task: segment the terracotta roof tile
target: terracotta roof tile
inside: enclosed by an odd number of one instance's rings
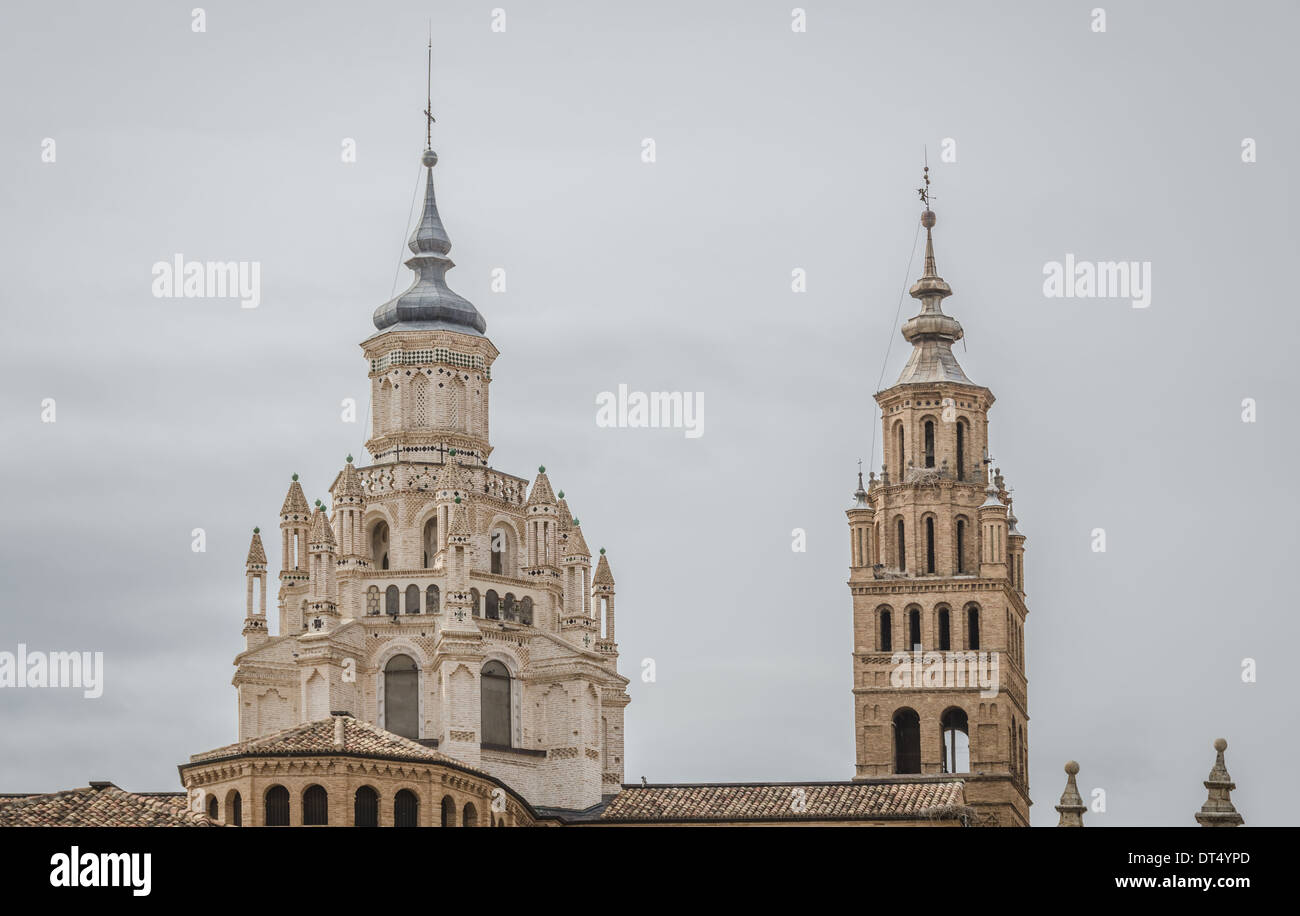
[[[610,801],[599,819],[603,821],[645,821],[816,820],[830,818],[920,818],[941,815],[956,817],[965,804],[964,785],[960,780],[919,782],[663,785],[626,787]]]
[[[147,795],[128,792],[113,785],[108,784],[16,799],[0,799],[0,826],[93,827],[216,826],[207,818],[188,809],[186,796],[182,794]]]

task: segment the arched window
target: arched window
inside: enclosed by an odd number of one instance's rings
[[[228,816],[227,823],[237,827],[242,825],[242,799],[239,791],[233,791],[227,795],[227,802]]]
[[[283,785],[274,785],[268,789],[265,795],[265,825],[273,827],[278,826],[289,826],[289,792]]]
[[[418,827],[419,800],[415,793],[407,789],[402,789],[397,792],[394,798],[394,827]]]
[[[533,623],[533,600],[529,597],[524,597],[520,604],[520,623],[531,626]]]
[[[935,429],[933,420],[926,420],[924,426],[924,464],[926,468],[935,468]]]
[[[968,649],[977,650],[980,648],[980,631],[979,610],[977,606],[972,605],[967,608],[968,624]]]
[[[328,798],[326,790],[321,785],[311,785],[303,792],[303,826],[323,826],[328,825]]]
[[[412,584],[407,587],[405,595],[405,610],[407,614],[420,614],[420,589],[416,584]]]
[[[910,650],[915,649],[921,645],[921,622],[919,609],[914,609],[909,610],[908,615],[909,640],[908,649]]]
[[[380,612],[380,592],[378,587],[373,585],[368,588],[366,599],[367,615],[378,615]]]
[[[218,820],[219,816],[219,805],[218,800],[215,795],[209,797],[207,808],[207,814],[208,818],[214,821]]]
[[[935,542],[934,517],[928,517],[925,521],[926,547],[926,572],[930,574],[935,574]]]
[[[438,585],[429,585],[426,591],[426,613],[435,614],[440,612],[440,591]]]
[[[894,774],[917,774],[921,773],[920,748],[920,730],[918,713],[909,708],[902,708],[895,713],[893,720],[895,755]]]
[[[951,649],[951,631],[949,610],[946,608],[940,608],[938,612],[938,638],[939,644],[938,648],[942,651],[947,651]]]
[[[466,803],[463,810],[462,826],[467,827],[474,827],[478,826],[478,818],[475,806],[471,803]]]
[[[880,611],[880,620],[879,637],[880,651],[888,652],[892,650],[892,625],[891,621],[892,615],[890,610],[886,609]]]
[[[899,421],[896,425],[897,455],[898,461],[897,466],[898,482],[904,482],[904,478],[906,466],[905,459],[905,434],[903,424]]]
[[[956,458],[957,480],[966,480],[965,455],[965,439],[966,421],[959,419],[956,425]]]
[[[495,590],[488,590],[485,595],[485,602],[484,615],[486,619],[499,619],[499,599]]]
[[[385,612],[390,615],[400,613],[400,589],[395,585],[391,585],[386,589],[385,606]]]
[[[362,786],[355,792],[354,811],[354,827],[378,827],[378,809],[379,797],[377,791],[369,786]]]
[[[415,739],[419,737],[419,713],[418,692],[419,672],[415,661],[408,655],[398,654],[387,662],[384,672],[384,728],[388,731],[404,737]]]
[[[904,522],[901,518],[897,520],[897,553],[898,567],[899,571],[906,571],[905,531]]]
[[[501,662],[493,660],[484,664],[482,671],[481,692],[481,713],[482,743],[497,746],[508,747],[512,744],[511,715],[511,681],[509,671]]]
[[[436,514],[426,521],[423,527],[422,539],[423,547],[423,568],[432,568],[438,548],[437,525]]]
[[[502,618],[508,621],[515,621],[517,614],[517,605],[515,596],[511,593],[507,593],[502,600],[501,611]]]
[[[370,545],[371,561],[374,568],[384,570],[389,569],[389,528],[384,520],[377,521],[371,531]]]
[[[964,519],[957,519],[955,526],[955,537],[956,573],[963,574],[966,572],[965,549],[966,523]]]
[[[449,796],[444,796],[441,803],[441,827],[451,827],[455,826],[456,812],[456,806],[454,800]]]
[[[941,733],[943,753],[942,762],[942,773],[970,773],[969,727],[967,712],[957,707],[950,707],[941,716]]]
[[[471,588],[472,616],[477,617],[481,616],[480,601],[480,594],[477,588]]]

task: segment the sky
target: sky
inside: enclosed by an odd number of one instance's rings
[[[0,526],[0,649],[103,651],[106,687],[96,700],[72,690],[0,689],[0,792],[54,791],[105,778],[131,790],[179,790],[177,763],[236,738],[232,658],[243,648],[244,559],[251,527],[262,526],[274,562],[278,510],[293,472],[321,500],[349,452],[364,460],[365,422],[343,423],[340,402],[369,396],[359,342],[372,333],[371,313],[410,277],[401,266],[424,138],[425,44],[432,21],[437,200],[453,245],[450,286],[476,304],[500,353],[492,374],[493,466],[530,479],[542,463],[617,577],[621,672],[630,677],[625,778],[653,782],[835,780],[854,775],[847,519],[858,463],[881,463],[873,392],[896,379],[910,349],[897,332],[916,304],[899,296],[919,274],[917,186],[929,155],[938,264],[967,337],[954,350],[970,378],[994,391],[990,448],[1014,492],[1025,554],[1032,822],[1054,825],[1066,760],[1077,759],[1089,826],[1191,825],[1221,736],[1238,806],[1250,826],[1300,824],[1300,799],[1280,790],[1299,751],[1289,650],[1300,638],[1289,573],[1300,545],[1284,478],[1297,451],[1291,347],[1300,329],[1288,276],[1296,241],[1294,4],[1106,3],[1104,32],[1087,3],[806,3],[806,31],[794,31],[790,2],[507,3],[503,31],[493,3],[322,3],[211,3],[197,32],[188,3],[9,5],[0,13],[0,303],[0,418],[6,523]],[[597,426],[596,396],[619,388],[704,393],[704,434]],[[183,257],[260,264],[261,303],[153,296],[153,264]],[[1151,299],[1046,297],[1044,266],[1064,259],[1149,263]],[[656,681],[640,680],[642,659],[655,659]]]

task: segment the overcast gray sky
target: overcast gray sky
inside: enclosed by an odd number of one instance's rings
[[[1292,264],[1296,247],[1294,4],[1106,3],[1106,32],[1092,32],[1091,3],[807,3],[807,33],[791,31],[791,2],[206,3],[206,33],[191,32],[191,3],[8,5],[0,15],[0,261],[4,523],[0,528],[0,648],[103,650],[108,674],[102,699],[56,690],[0,690],[0,791],[51,791],[105,778],[133,790],[179,789],[175,764],[236,737],[232,658],[242,648],[243,562],[251,526],[262,525],[278,558],[277,512],[292,472],[320,499],[349,451],[363,458],[364,425],[339,422],[339,401],[368,396],[359,344],[394,287],[423,141],[425,32],[433,17],[438,202],[454,246],[450,285],[477,305],[500,352],[492,392],[493,465],[529,478],[542,462],[618,578],[619,640],[630,689],[626,778],[659,782],[847,779],[854,773],[846,507],[878,421],[872,397],[888,349],[886,385],[907,358],[894,316],[915,232],[922,148],[930,147],[939,270],[956,292],[944,305],[967,329],[955,352],[970,376],[996,393],[990,438],[1028,540],[1030,748],[1034,824],[1054,824],[1066,759],[1081,762],[1080,790],[1105,789],[1108,808],[1088,825],[1191,825],[1219,735],[1227,738],[1237,806],[1251,825],[1300,823],[1300,803],[1284,787],[1298,753],[1291,650],[1300,634],[1289,575],[1300,547],[1289,486],[1296,449]],[[151,266],[180,252],[190,259],[260,261],[263,303],[152,297]],[[705,433],[596,427],[595,396],[618,387],[705,392]],[[1043,264],[1065,258],[1151,262],[1152,303],[1043,297]],[[57,423],[41,423],[41,399],[57,399]],[[1245,397],[1258,399],[1258,423],[1240,421]],[[636,677],[644,657],[656,659],[657,683]],[[1258,684],[1240,681],[1245,657],[1258,661]],[[807,270],[807,293],[790,292],[792,269]],[[190,551],[192,528],[206,528],[207,552]],[[794,527],[807,530],[807,553],[790,551]],[[489,290],[495,267],[507,270],[507,293]],[[1095,527],[1107,530],[1107,553],[1090,550]],[[343,138],[356,140],[357,162],[340,161]],[[506,9],[506,32],[491,31],[493,6]],[[656,140],[657,162],[641,162],[642,139]],[[956,141],[956,162],[939,161],[943,138]],[[1257,141],[1258,162],[1241,162],[1246,137]],[[43,139],[56,140],[56,162],[41,162]]]

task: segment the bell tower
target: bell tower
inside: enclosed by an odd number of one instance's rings
[[[854,621],[853,685],[857,780],[908,774],[962,776],[967,800],[990,823],[1029,826],[1026,684],[1022,632],[1027,614],[1023,574],[1024,536],[1017,530],[1009,490],[988,454],[988,413],[995,400],[991,391],[967,378],[951,349],[964,334],[960,323],[941,309],[952,288],[938,275],[932,235],[937,215],[929,208],[928,167],[921,194],[926,242],[923,276],[909,289],[921,310],[903,325],[902,335],[914,348],[896,384],[874,395],[881,412],[883,464],[864,487],[860,470],[854,505],[847,511],[851,545],[850,587]]]

